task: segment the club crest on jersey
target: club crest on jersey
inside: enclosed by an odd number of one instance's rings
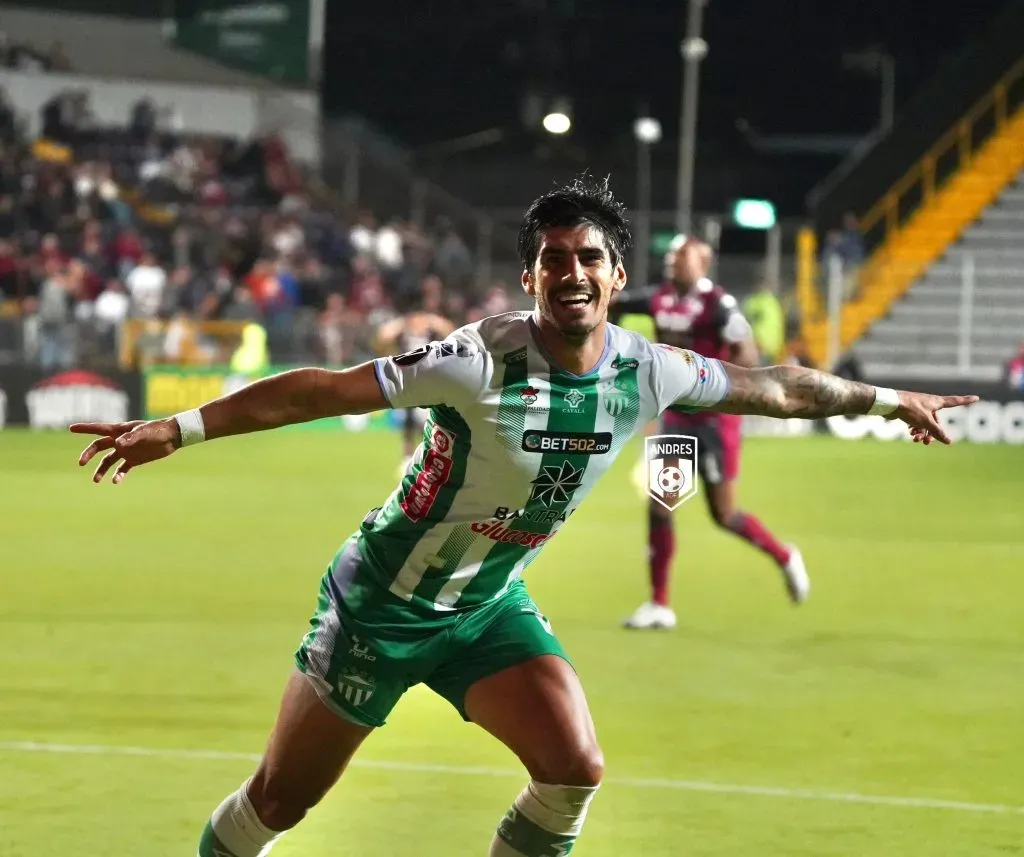
[[[570,389],[564,396],[564,400],[565,402],[571,410],[578,410],[586,398],[586,394],[576,389]]]
[[[604,407],[607,413],[614,418],[619,416],[626,410],[630,403],[630,396],[628,392],[619,386],[619,382],[617,381],[606,382],[599,387]]]
[[[539,393],[538,389],[531,386],[526,386],[520,393],[520,397],[524,404],[528,406],[535,404],[538,399]]]
[[[646,486],[648,495],[656,502],[671,512],[698,493],[697,471],[696,467],[698,442],[696,437],[684,435],[658,435],[645,438]]]

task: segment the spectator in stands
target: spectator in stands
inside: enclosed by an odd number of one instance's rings
[[[0,301],[16,298],[20,295],[19,280],[19,272],[17,260],[15,254],[15,246],[10,240],[0,240]]]
[[[375,218],[371,212],[365,210],[360,212],[357,221],[350,231],[350,242],[356,253],[368,259],[375,255],[376,235],[377,230]]]
[[[152,140],[157,131],[158,112],[155,104],[149,97],[138,99],[131,107],[128,130],[130,136],[136,143],[142,143]]]
[[[113,277],[108,279],[104,289],[96,299],[93,310],[94,323],[98,334],[112,344],[116,335],[116,331],[128,317],[131,303],[128,293],[121,281]]]
[[[119,274],[124,277],[142,260],[145,250],[140,236],[136,228],[128,228],[119,232],[114,242],[112,250],[114,262]]]
[[[821,285],[824,293],[828,291],[832,260],[838,260],[841,268],[843,300],[851,300],[859,295],[859,269],[865,258],[864,245],[855,214],[849,212],[844,216],[842,229],[829,229],[820,256],[823,280]]]
[[[74,357],[70,339],[73,297],[71,284],[65,274],[61,261],[52,257],[45,262],[45,278],[40,289],[38,307],[35,316],[38,328],[39,362],[43,369],[70,368]]]
[[[403,252],[403,245],[402,224],[400,218],[392,218],[378,230],[375,237],[374,250],[375,259],[385,275],[398,272],[402,267],[404,259]]]
[[[46,63],[49,71],[60,73],[70,73],[73,69],[72,64],[65,50],[63,43],[59,41],[55,41],[51,46],[47,56]]]
[[[157,318],[163,302],[164,291],[167,284],[167,271],[157,263],[155,255],[150,251],[146,251],[137,265],[129,271],[124,281],[132,300],[132,316],[139,318]]]
[[[9,144],[14,142],[17,136],[18,128],[17,113],[5,88],[0,87],[0,141]]]
[[[434,263],[438,273],[454,290],[463,291],[467,288],[471,280],[473,268],[473,260],[469,250],[450,222],[445,219],[439,223],[439,241],[434,259]]]
[[[323,310],[319,316],[317,324],[317,333],[323,358],[327,366],[341,366],[346,364],[350,357],[350,343],[347,329],[351,323],[351,313],[346,309],[343,296],[339,293],[333,293],[327,296]]]
[[[1011,389],[1019,391],[1024,391],[1024,341],[1022,341],[1018,348],[1017,353],[1007,363],[1005,367],[1004,379],[1007,386]]]

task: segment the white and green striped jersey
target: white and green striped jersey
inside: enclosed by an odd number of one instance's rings
[[[530,312],[498,315],[461,328],[445,339],[401,356],[377,360],[374,367],[385,398],[394,408],[430,407],[423,440],[399,485],[376,514],[371,514],[343,552],[359,562],[357,573],[421,610],[448,611],[481,605],[506,591],[570,517],[632,436],[671,405],[706,407],[723,399],[729,385],[722,364],[688,351],[650,343],[640,335],[608,324],[604,353],[594,370],[581,377],[559,368],[545,352]],[[334,574],[343,598],[353,578],[339,569]]]

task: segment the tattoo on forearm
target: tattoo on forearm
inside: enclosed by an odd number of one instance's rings
[[[814,419],[837,415],[867,413],[874,401],[874,388],[869,385],[844,379],[820,371],[799,367],[776,366],[763,369],[752,370],[732,379],[733,384],[727,401],[740,412],[785,418],[789,417]]]

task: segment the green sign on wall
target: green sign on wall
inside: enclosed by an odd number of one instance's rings
[[[310,0],[278,0],[271,2],[256,0],[179,0],[175,5],[175,30],[174,43],[179,47],[210,57],[225,65],[285,83],[298,84],[307,83],[309,79]]]

